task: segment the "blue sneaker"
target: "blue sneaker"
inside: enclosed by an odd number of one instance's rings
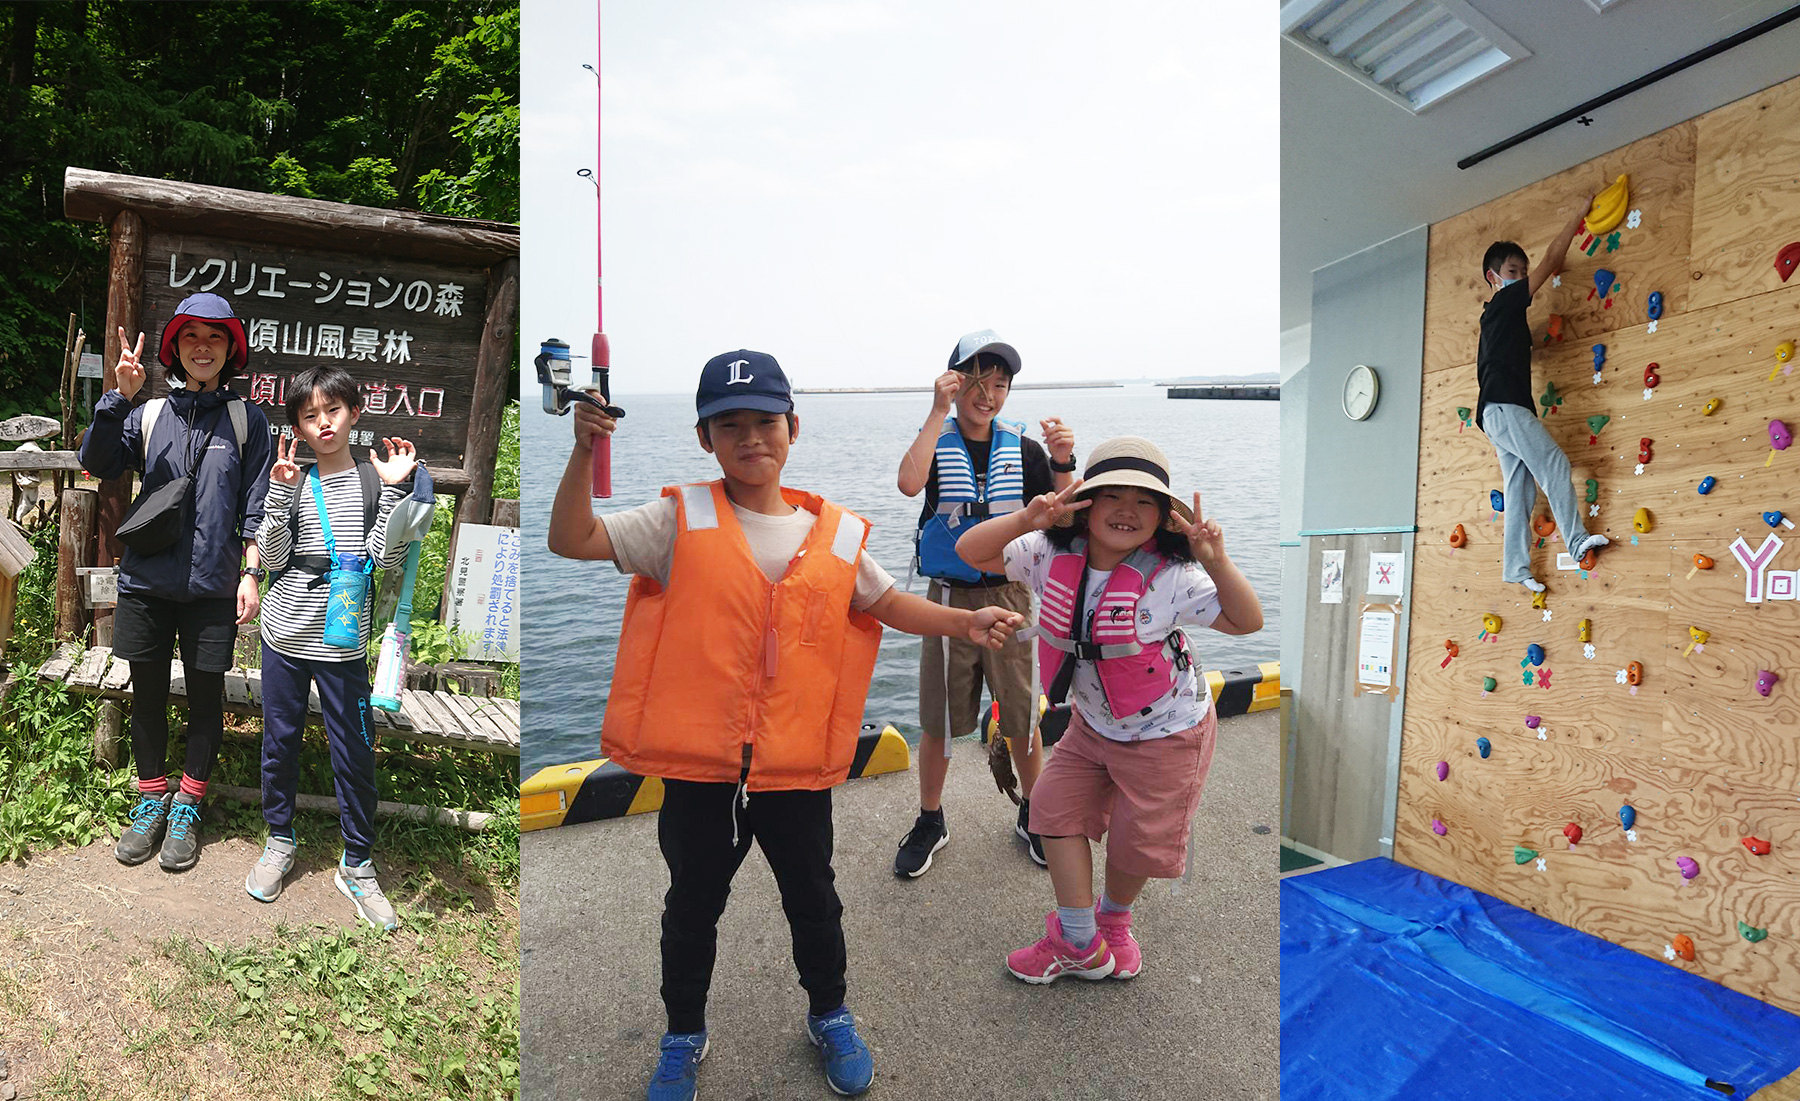
[[[697,1097],[697,1067],[707,1054],[709,1043],[707,1031],[695,1033],[664,1033],[661,1042],[661,1054],[656,1071],[647,1091],[647,1101],[694,1101]]]
[[[872,1055],[858,1034],[853,1014],[844,1006],[824,1016],[807,1016],[806,1027],[809,1041],[824,1054],[827,1082],[836,1093],[846,1096],[859,1095],[870,1088],[874,1075]]]

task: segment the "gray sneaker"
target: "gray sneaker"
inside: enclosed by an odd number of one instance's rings
[[[172,794],[154,795],[143,793],[139,802],[130,812],[131,824],[122,834],[115,848],[115,856],[122,864],[135,865],[144,862],[155,851],[167,825]]]
[[[169,871],[182,871],[196,865],[200,851],[200,822],[199,799],[184,792],[176,794],[169,810],[167,833],[163,841],[159,861],[163,869]]]
[[[246,893],[260,901],[272,902],[278,898],[283,888],[284,877],[294,868],[297,841],[272,835],[267,840],[261,855],[248,874],[245,883]]]
[[[355,867],[347,866],[341,860],[333,879],[337,889],[354,903],[359,917],[375,928],[390,932],[398,926],[397,915],[381,889],[372,862],[365,861]]]

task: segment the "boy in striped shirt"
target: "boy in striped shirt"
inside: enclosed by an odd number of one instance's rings
[[[387,541],[387,522],[417,464],[414,445],[401,438],[382,439],[389,456],[383,461],[371,448],[368,465],[358,464],[349,446],[350,430],[360,415],[362,397],[354,377],[339,367],[322,367],[300,373],[288,386],[285,411],[295,436],[278,442],[259,545],[274,580],[262,604],[264,726],[262,772],[263,811],[270,830],[265,849],[245,880],[246,892],[263,902],[275,901],[293,864],[297,842],[293,826],[300,751],[311,686],[317,686],[328,740],[345,849],[333,881],[369,925],[391,931],[397,926],[396,914],[380,888],[372,861],[373,816],[377,800],[367,650],[371,628],[368,604],[361,609],[359,646],[336,646],[325,642],[330,591],[331,547],[341,568],[393,567],[401,562],[407,546]],[[304,472],[296,460],[301,439],[311,447],[317,462]]]

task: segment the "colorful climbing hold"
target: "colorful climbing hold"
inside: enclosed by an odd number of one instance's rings
[[[1590,445],[1597,443],[1598,434],[1610,420],[1610,416],[1597,414],[1588,417],[1586,422],[1590,430]]]
[[[1502,492],[1498,490],[1490,490],[1490,503],[1493,511],[1498,512],[1504,512],[1504,498]]]
[[[1634,511],[1633,528],[1637,533],[1647,533],[1651,530],[1653,522],[1651,514],[1647,508],[1640,507]]]
[[[1479,754],[1483,759],[1487,759],[1491,752],[1492,746],[1490,740],[1484,736],[1477,739],[1476,743]]]
[[[1482,615],[1483,635],[1490,635],[1498,634],[1502,628],[1502,620],[1500,616],[1492,613]]]
[[[1542,721],[1540,716],[1534,715],[1527,715],[1524,720],[1525,726],[1529,729],[1534,730],[1538,729]]]
[[[1598,502],[1598,483],[1596,479],[1586,479],[1585,483],[1586,489],[1586,495],[1585,502],[1590,504]]]
[[[1766,927],[1760,928],[1751,926],[1747,923],[1741,920],[1738,923],[1738,929],[1745,942],[1756,943],[1766,939],[1768,932]]]
[[[1591,619],[1582,619],[1578,624],[1578,640],[1584,643],[1591,642],[1592,626]]]
[[[1490,693],[1496,690],[1497,686],[1497,682],[1494,677],[1489,676],[1483,678],[1483,685],[1484,693]]]
[[[1460,431],[1461,427],[1470,427],[1472,424],[1472,410],[1468,407],[1456,407],[1456,413],[1461,422]]]
[[[1547,608],[1547,590],[1539,590],[1533,594],[1531,605],[1534,609],[1542,610]]]
[[[1783,341],[1775,348],[1775,355],[1778,363],[1787,364],[1793,357],[1796,351],[1794,341]]]
[[[1703,478],[1698,486],[1698,492],[1701,496],[1709,494],[1716,484],[1716,478],[1710,475]]]
[[[1685,934],[1677,934],[1672,939],[1672,947],[1676,955],[1687,961],[1693,961],[1695,957],[1695,946],[1691,938]]]
[[[1774,685],[1779,679],[1777,674],[1768,670],[1758,670],[1755,686],[1760,695],[1768,698]]]
[[[1525,659],[1521,664],[1522,668],[1526,663],[1534,667],[1541,666],[1545,658],[1545,653],[1541,645],[1534,643],[1527,646]]]
[[[1446,656],[1441,663],[1440,668],[1447,668],[1449,662],[1459,655],[1459,646],[1452,640],[1445,640]]]
[[[1646,388],[1651,389],[1655,388],[1660,382],[1660,377],[1657,373],[1658,363],[1652,362],[1645,367],[1644,378],[1644,383]]]
[[[1436,766],[1436,773],[1437,777],[1440,782],[1447,780],[1449,769],[1448,762],[1440,760]]]
[[[1548,321],[1545,342],[1549,343],[1553,340],[1557,342],[1562,342],[1564,338],[1564,318],[1559,314],[1550,314]]]
[[[1576,822],[1570,822],[1565,825],[1562,831],[1572,847],[1579,842],[1583,834],[1582,828]]]
[[[1783,283],[1787,282],[1797,265],[1800,265],[1800,242],[1793,242],[1784,246],[1778,251],[1775,261],[1775,267]]]
[[[1547,382],[1546,390],[1539,398],[1539,404],[1544,407],[1543,417],[1557,411],[1564,399],[1557,391],[1553,380]]]
[[[1705,643],[1710,639],[1710,633],[1697,627],[1689,626],[1690,644],[1684,656],[1691,653],[1696,649],[1703,650]]]
[[[1597,563],[1598,548],[1590,548],[1584,552],[1579,562],[1580,569],[1587,572],[1593,571]]]
[[[1683,878],[1690,880],[1698,875],[1700,870],[1696,861],[1689,857],[1684,856],[1676,858],[1676,863]]]
[[[1702,409],[1703,416],[1711,416],[1721,405],[1721,399],[1717,397],[1713,397],[1706,402]]]
[[[1633,828],[1637,814],[1634,807],[1629,804],[1624,804],[1621,808],[1618,815],[1620,821],[1623,828],[1630,831]]]
[[[1523,865],[1534,859],[1538,856],[1538,852],[1534,850],[1521,845],[1515,845],[1514,852],[1515,865]]]
[[[1702,570],[1709,570],[1713,568],[1715,562],[1710,557],[1703,554],[1695,554],[1693,560],[1695,569]]]
[[[1793,437],[1785,423],[1778,419],[1772,419],[1769,424],[1768,429],[1772,447],[1777,451],[1784,450],[1792,443]]]
[[[1602,369],[1606,358],[1606,346],[1603,344],[1596,344],[1592,346],[1593,356],[1593,366],[1595,371],[1598,372]]]
[[[1447,834],[1447,828],[1441,820],[1434,818],[1432,824],[1432,829],[1435,834],[1439,836],[1443,836]]]
[[[1643,667],[1640,662],[1633,661],[1628,663],[1627,672],[1627,684],[1634,687],[1638,686],[1642,683],[1643,673]]]
[[[1466,545],[1467,541],[1467,536],[1464,527],[1459,522],[1454,528],[1449,537],[1449,543],[1452,548],[1460,548]]]
[[[1648,464],[1652,459],[1652,439],[1647,437],[1640,439],[1640,446],[1638,460],[1640,464]]]
[[[1616,279],[1615,273],[1607,269],[1602,268],[1596,270],[1593,275],[1597,293],[1603,299],[1612,287]]]
[[[1538,536],[1547,538],[1555,532],[1556,524],[1552,515],[1542,514],[1533,519],[1533,529]]]
[[[1753,836],[1741,838],[1742,844],[1752,853],[1756,855],[1766,855],[1771,852],[1772,848],[1770,841],[1760,839]]]
[[[1659,320],[1663,310],[1663,294],[1658,290],[1650,294],[1648,298],[1648,308],[1647,315],[1650,320]]]
[[[1783,513],[1777,509],[1773,511],[1766,511],[1762,513],[1762,518],[1767,525],[1772,528],[1779,526],[1783,520]]]

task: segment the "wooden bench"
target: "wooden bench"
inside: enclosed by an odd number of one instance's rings
[[[501,697],[476,697],[436,691],[408,690],[401,694],[401,709],[397,714],[371,708],[377,735],[419,744],[441,745],[515,756],[520,756],[519,707],[517,701]],[[36,670],[38,680],[63,684],[69,691],[120,700],[131,699],[129,663],[113,659],[110,647],[84,648],[80,643],[66,643]],[[225,711],[236,714],[261,717],[260,669],[234,668],[225,675]],[[171,704],[186,706],[185,677],[181,661],[171,661]],[[313,726],[323,724],[316,687],[309,697],[309,718]]]

